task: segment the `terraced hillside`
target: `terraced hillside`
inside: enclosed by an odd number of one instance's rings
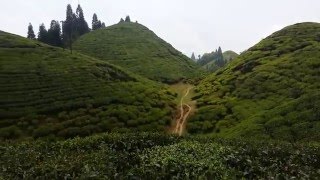
[[[28,136],[39,137],[45,136],[58,137],[73,137],[77,135],[84,136],[95,133],[115,130],[122,131],[132,130],[149,131],[162,130],[170,123],[172,112],[175,107],[173,102],[174,98],[168,90],[160,85],[102,61],[80,54],[72,54],[59,48],[49,46],[11,34],[0,31],[0,138],[16,138]]]
[[[189,133],[212,133],[226,137],[241,137],[263,139],[279,139],[291,141],[320,141],[320,30],[320,23],[302,23],[287,27],[273,34],[260,42],[241,55],[233,61],[225,68],[203,80],[196,89],[199,109],[198,113],[189,122],[188,127]]]
[[[160,38],[154,33],[142,25],[135,23],[124,22],[109,27],[105,29],[94,31],[83,36],[74,44],[74,48],[80,52],[112,63],[128,69],[133,72],[144,76],[151,79],[167,83],[171,83],[179,81],[183,79],[198,77],[200,72],[201,72],[195,62],[194,62]]]

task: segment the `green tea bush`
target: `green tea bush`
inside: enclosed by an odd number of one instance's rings
[[[128,179],[242,179],[320,179],[320,144],[306,144],[264,141],[264,142],[251,141],[240,139],[221,139],[206,137],[197,137],[191,136],[182,138],[180,137],[156,133],[111,133],[91,136],[83,138],[78,138],[61,141],[52,141],[52,139],[46,139],[34,141],[10,142],[0,142],[0,178],[5,179]]]

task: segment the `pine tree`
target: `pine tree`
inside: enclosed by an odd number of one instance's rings
[[[79,4],[76,11],[77,19],[77,27],[78,35],[80,36],[84,34],[89,32],[90,30],[88,26],[88,24],[85,20],[83,11],[80,5],[81,4]]]
[[[28,28],[28,33],[27,38],[35,40],[33,39],[36,39],[35,36],[32,24],[30,22]]]
[[[48,33],[46,29],[44,24],[42,23],[39,27],[38,38],[37,38],[40,42],[47,43],[48,43]]]
[[[123,23],[125,21],[123,20],[125,19],[121,18],[119,23]]]
[[[128,15],[127,17],[126,15],[125,22],[131,22],[130,16]]]
[[[62,42],[61,31],[60,23],[58,21],[52,20],[50,25],[50,29],[48,31],[48,44],[55,46],[59,46],[58,47],[62,46]]]
[[[196,61],[195,55],[196,54],[192,53],[191,58],[193,61]]]
[[[77,21],[74,19],[76,16],[73,12],[70,4],[68,4],[67,7],[66,15],[66,19],[63,23],[63,39],[65,46],[69,46],[69,47],[72,54],[72,43],[75,38],[75,29],[76,31],[75,24],[73,24]]]
[[[104,22],[103,22],[101,26],[101,28],[105,28],[106,26]]]
[[[96,30],[100,28],[101,22],[102,21],[99,21],[97,16],[96,13],[94,13],[92,21],[92,30]]]
[[[217,66],[222,67],[225,65],[225,61],[224,60],[222,51],[221,47],[219,47],[217,53],[217,55],[216,62],[215,62]]]

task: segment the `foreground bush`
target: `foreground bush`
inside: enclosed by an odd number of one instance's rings
[[[70,140],[54,142],[37,141],[29,142],[2,142],[0,146],[0,179],[77,179],[82,178],[125,179],[193,179],[197,178],[220,179],[246,178],[251,179],[289,179],[293,178],[302,179],[315,179],[320,178],[320,145],[310,145],[267,142],[248,142],[241,140],[230,140],[199,137],[191,137],[181,138],[174,136],[152,133],[143,133],[137,134],[127,133],[125,134],[105,134],[92,136],[85,138],[77,138]]]

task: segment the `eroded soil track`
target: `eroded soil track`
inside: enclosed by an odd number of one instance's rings
[[[188,95],[189,93],[192,88],[188,88],[184,96],[181,98],[180,103],[180,116],[178,116],[175,122],[176,122],[174,130],[174,133],[180,135],[178,136],[182,136],[183,133],[185,129],[186,125],[187,118],[188,118],[192,110],[192,108],[189,104],[185,103],[184,104],[184,100]]]

